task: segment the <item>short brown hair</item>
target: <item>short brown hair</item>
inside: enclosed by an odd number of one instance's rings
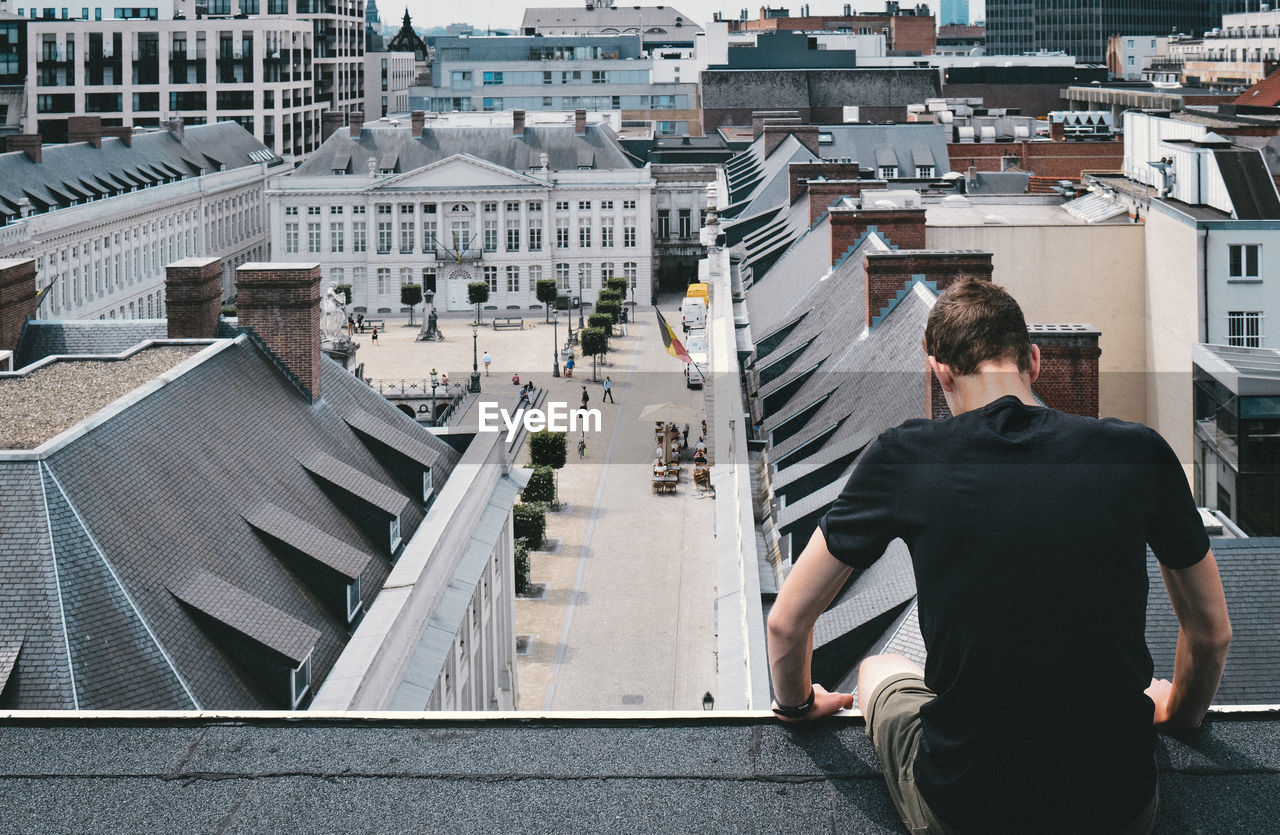
[[[973,374],[984,361],[1007,359],[1015,361],[1020,372],[1030,372],[1031,348],[1026,323],[1019,305],[1003,287],[987,281],[965,276],[957,279],[938,298],[928,318],[925,334],[926,353],[947,365],[955,375]]]

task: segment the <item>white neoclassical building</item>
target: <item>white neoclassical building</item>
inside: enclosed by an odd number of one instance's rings
[[[401,311],[400,285],[419,284],[436,293],[435,304],[443,310],[469,310],[467,284],[484,280],[490,285],[489,308],[503,311],[541,309],[534,292],[538,279],[556,279],[560,290],[592,303],[608,276],[628,277],[635,301],[649,302],[652,276],[651,206],[653,189],[649,168],[627,154],[607,124],[587,124],[583,111],[552,123],[526,124],[523,111],[510,117],[476,114],[471,118],[429,119],[417,113],[408,124],[387,120],[341,128],[295,171],[275,179],[268,190],[271,256],[276,261],[321,261],[329,282],[351,285],[354,310],[371,313]]]
[[[36,135],[10,136],[10,148],[20,144],[27,149],[0,154],[0,258],[35,258],[38,290],[49,289],[38,311],[39,318],[72,319],[138,319],[164,316],[165,265],[188,256],[213,256],[224,260],[223,299],[234,297],[234,267],[266,256],[265,186],[284,161],[234,122],[187,127],[176,121],[166,128],[142,133],[121,128],[108,135],[93,116],[70,119],[74,142],[60,145],[42,145]]]

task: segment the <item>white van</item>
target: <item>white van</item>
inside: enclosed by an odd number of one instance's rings
[[[691,361],[686,367],[686,384],[688,388],[695,389],[703,388],[706,374],[708,373],[709,367],[707,352],[706,333],[704,328],[694,328],[690,333],[686,347]]]
[[[702,328],[706,326],[707,310],[705,300],[700,297],[687,297],[683,299],[681,311],[683,329],[686,333],[695,328]]]

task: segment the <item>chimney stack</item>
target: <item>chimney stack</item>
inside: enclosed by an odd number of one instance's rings
[[[422,138],[425,122],[425,111],[419,110],[411,111],[411,136],[414,138]]]
[[[858,244],[868,231],[873,228],[895,249],[908,250],[925,249],[925,208],[856,208],[837,206],[830,209],[831,229],[831,264],[835,264]]]
[[[779,124],[768,122],[763,125],[763,133],[765,140],[764,151],[767,158],[785,139],[789,135],[793,136],[816,156],[820,156],[820,150],[818,141],[819,129],[817,125],[792,124]]]
[[[1054,141],[1064,141],[1066,137],[1065,127],[1065,123],[1058,121],[1050,121],[1050,139]]]
[[[513,110],[513,136],[522,137],[524,133],[526,118],[526,112],[523,110]]]
[[[222,298],[222,266],[220,258],[191,257],[166,265],[165,295],[168,323],[168,337],[173,339],[213,338],[216,333]]]
[[[69,116],[68,121],[68,143],[83,142],[89,142],[94,148],[101,148],[103,135],[101,121],[101,117],[96,116]]]
[[[6,151],[24,151],[30,160],[36,163],[42,163],[42,140],[40,134],[14,134],[6,137]]]
[[[765,111],[752,111],[752,135],[753,141],[763,135],[763,128],[766,123],[785,124],[801,124],[802,121],[798,110],[765,110]]]
[[[578,109],[574,111],[575,127],[575,135],[582,136],[586,134],[586,109]]]
[[[35,313],[36,306],[36,277],[35,260],[30,258],[0,258],[0,350],[15,350],[26,320]]]
[[[360,137],[364,121],[364,113],[361,111],[351,111],[349,114],[349,126],[350,136],[357,139]]]
[[[105,138],[118,138],[127,147],[132,147],[133,129],[128,126],[116,126],[114,127],[102,127],[102,136]]]
[[[1041,355],[1040,377],[1033,385],[1033,390],[1047,406],[1068,413],[1096,418],[1099,414],[1099,332],[1088,324],[1029,324],[1028,329],[1031,342],[1039,346]]]
[[[184,139],[185,131],[183,119],[179,116],[174,116],[164,124],[170,133],[177,141],[182,142]]]
[[[868,253],[865,260],[866,282],[866,327],[875,327],[912,282],[918,279],[929,282],[933,290],[940,294],[959,276],[969,276],[990,282],[993,270],[992,253],[978,250],[899,250],[895,251]]]
[[[340,111],[325,111],[322,116],[321,142],[326,140],[344,126],[346,119],[346,114]]]
[[[319,264],[253,262],[242,265],[236,269],[237,313],[240,327],[251,329],[284,366],[312,401],[319,397],[321,380],[320,285],[321,276]]]

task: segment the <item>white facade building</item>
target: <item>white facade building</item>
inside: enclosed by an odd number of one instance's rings
[[[51,288],[37,313],[40,318],[75,319],[132,319],[164,316],[165,264],[190,256],[204,255],[224,259],[223,299],[234,297],[234,266],[264,258],[266,254],[265,189],[268,177],[282,161],[233,123],[133,134],[131,147],[121,138],[102,139],[45,147],[33,152],[21,151],[0,154],[0,201],[19,208],[0,229],[0,258],[35,258],[38,289]]]
[[[628,277],[635,300],[649,299],[652,268],[651,210],[653,186],[648,167],[637,167],[605,124],[588,124],[580,112],[575,124],[525,125],[523,112],[515,113],[516,124],[481,127],[444,120],[394,125],[387,121],[339,130],[295,172],[276,179],[268,191],[272,259],[276,261],[322,261],[328,282],[351,285],[354,311],[373,313],[400,311],[400,285],[421,283],[442,310],[469,310],[467,284],[488,281],[490,310],[542,309],[534,294],[538,279],[555,279],[561,291],[593,302],[608,276]]]
[[[416,77],[414,52],[367,52],[364,57],[365,98],[363,108],[366,118],[375,119],[392,114],[407,113],[409,109],[409,91]]]

